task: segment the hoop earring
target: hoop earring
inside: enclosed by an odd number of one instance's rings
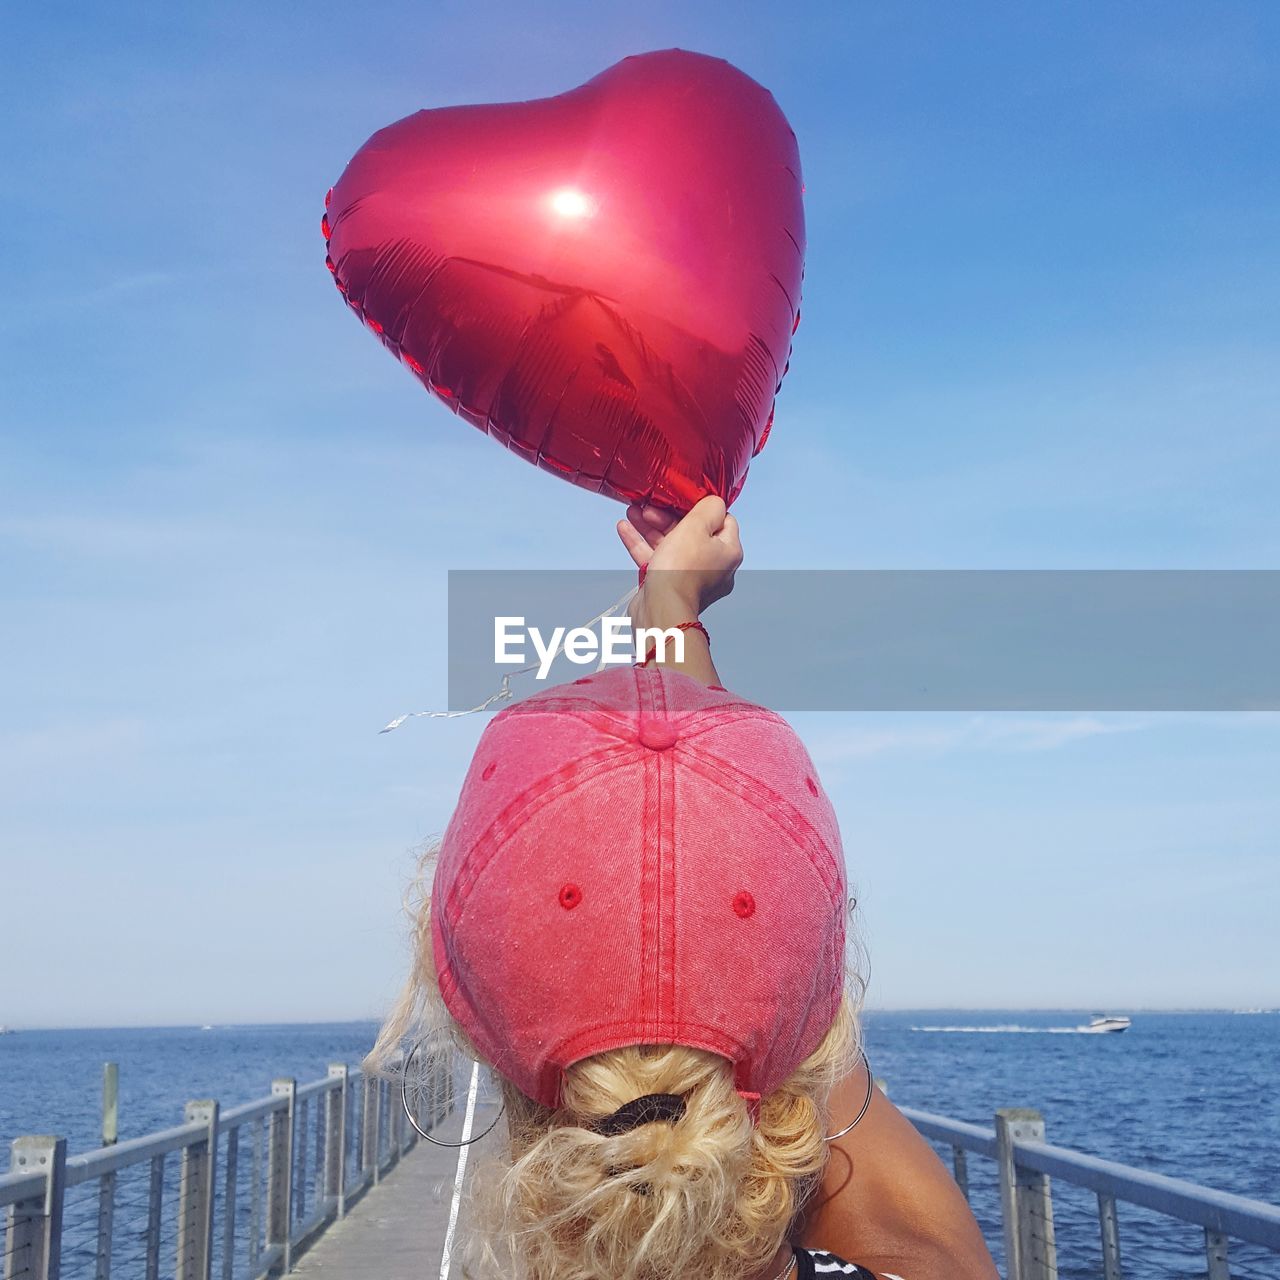
[[[863,1119],[871,1104],[875,1087],[868,1060],[864,1051],[862,1051],[862,1060],[867,1073],[867,1092],[861,1107],[852,1122],[839,1131],[825,1137],[824,1141],[831,1142],[845,1136]]]
[[[457,1149],[466,1147],[488,1135],[494,1129],[505,1113],[505,1102],[489,1127],[481,1133],[461,1142],[446,1142],[434,1137],[420,1126],[409,1103],[408,1092],[410,1065],[421,1047],[422,1042],[418,1041],[412,1048],[403,1065],[401,1096],[403,1110],[410,1124],[419,1136],[431,1143],[444,1148]]]

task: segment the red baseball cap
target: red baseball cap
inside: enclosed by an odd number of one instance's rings
[[[737,1089],[750,1099],[769,1094],[816,1049],[836,1016],[844,982],[846,898],[844,863],[836,820],[804,745],[783,718],[763,707],[663,667],[617,667],[538,694],[496,715],[483,733],[437,859],[432,902],[433,945],[440,989],[447,1007],[485,1059],[528,1096],[549,1107],[559,1106],[561,1075],[570,1064],[603,1051],[635,1044],[681,1044],[711,1051],[733,1061]]]

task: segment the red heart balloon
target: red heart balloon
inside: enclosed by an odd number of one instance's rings
[[[571,92],[531,102],[423,110],[378,132],[356,153],[326,201],[327,263],[348,304],[418,378],[462,417],[548,471],[609,496],[684,510],[709,492],[734,500],[769,430],[798,315],[804,243],[800,169],[795,136],[770,93],[725,61],[677,49],[629,57]]]

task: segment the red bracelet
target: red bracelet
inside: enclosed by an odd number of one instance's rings
[[[702,634],[710,651],[711,645],[709,633],[703,624],[698,619],[673,625],[662,630],[677,630],[681,631],[696,630]],[[638,662],[638,666],[647,666],[655,657],[657,650],[657,640],[651,642],[651,646],[644,659]]]

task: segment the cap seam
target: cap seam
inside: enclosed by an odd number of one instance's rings
[[[783,727],[794,733],[785,718],[749,702],[744,702],[726,706],[698,708],[682,714],[689,723],[682,726],[681,738],[693,738],[727,724],[752,719]]]
[[[744,801],[789,836],[801,835],[807,856],[835,901],[838,896],[835,892],[841,878],[838,870],[832,877],[821,865],[821,853],[827,846],[821,835],[804,814],[782,796],[758,779],[720,761],[713,762],[685,750],[682,743],[677,743],[675,750],[687,767],[723,790]],[[779,819],[779,811],[789,815],[790,827]],[[737,782],[737,787],[730,787],[729,781]]]
[[[745,1046],[735,1038],[712,1024],[672,1019],[664,1023],[648,1022],[646,1033],[660,1038],[641,1040],[627,1040],[628,1044],[661,1045],[669,1043],[704,1049],[724,1056],[726,1047],[733,1051],[730,1061],[738,1064],[746,1055]],[[607,1052],[607,1048],[592,1049],[590,1053],[581,1053],[582,1045],[600,1039],[608,1040],[619,1034],[633,1035],[635,1026],[635,1018],[596,1025],[549,1047],[545,1055],[547,1061],[578,1054],[574,1061],[601,1052]],[[691,1044],[684,1034],[691,1031],[707,1037],[705,1043]],[[663,1033],[668,1030],[680,1033],[680,1040],[668,1040]],[[614,1047],[624,1047],[620,1041]]]
[[[655,993],[651,986],[653,979],[655,945],[653,937],[653,918],[655,893],[651,890],[657,873],[651,853],[654,844],[652,837],[654,801],[655,774],[658,767],[658,758],[650,752],[649,757],[642,763],[642,802],[640,859],[641,953],[640,987],[643,1010],[653,1009]]]
[[[583,783],[635,762],[635,752],[626,750],[627,745],[624,740],[575,759],[527,788],[492,820],[484,832],[460,859],[446,897],[446,910],[454,911],[460,896],[468,893],[503,847],[516,833],[535,805],[552,801]]]

